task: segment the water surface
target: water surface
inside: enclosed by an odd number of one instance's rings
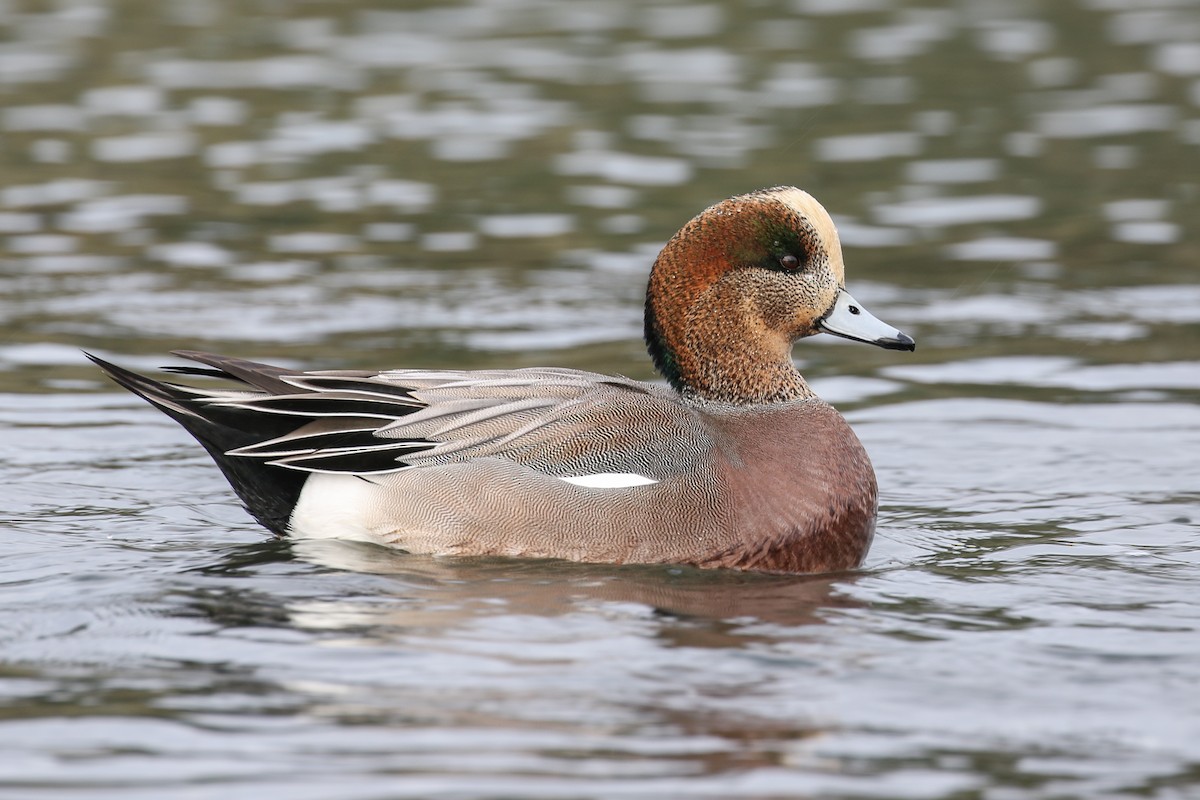
[[[723,2],[188,3],[0,2],[0,766],[0,795],[25,798],[390,797],[1187,798],[1200,790],[1200,615],[1194,590],[1200,558],[1200,201],[1200,4],[1183,0],[920,4],[903,0]],[[851,291],[879,316],[918,338],[916,354],[889,353],[839,341],[803,341],[794,353],[816,390],[846,413],[873,457],[882,490],[879,535],[863,570],[831,576],[787,577],[667,568],[414,557],[346,543],[276,543],[248,519],[206,456],[171,421],[102,381],[79,349],[151,370],[174,348],[208,349],[308,367],[561,365],[652,378],[639,337],[645,273],[662,242],[708,202],[776,183],[813,191],[840,223]]]

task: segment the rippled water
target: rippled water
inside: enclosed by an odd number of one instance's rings
[[[1183,0],[914,3],[903,0],[787,0],[687,3],[522,0],[420,3],[0,1],[0,767],[4,797],[297,797],[1190,798],[1200,791],[1200,287],[1200,3]],[[917,336],[912,356],[813,339],[795,350],[814,387],[846,413],[876,462],[882,501],[879,536],[863,570],[806,579],[662,568],[419,558],[346,543],[276,543],[249,520],[207,458],[171,421],[100,380],[79,349],[153,369],[173,347],[207,349],[313,367],[564,365],[651,378],[639,337],[644,274],[662,241],[708,202],[780,182],[809,188],[836,215],[846,247],[850,289],[880,317]]]

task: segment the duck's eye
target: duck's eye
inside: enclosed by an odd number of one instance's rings
[[[792,254],[788,254],[780,257],[780,265],[787,270],[795,270],[799,268],[800,264],[800,259],[796,256]]]

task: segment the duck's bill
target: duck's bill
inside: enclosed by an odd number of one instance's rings
[[[913,338],[876,318],[868,312],[844,290],[840,290],[832,310],[817,322],[817,327],[822,331],[846,338],[871,344],[887,349],[915,351],[915,342]]]

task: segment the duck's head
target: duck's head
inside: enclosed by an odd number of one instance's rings
[[[892,349],[915,350],[914,339],[873,317],[845,291],[842,251],[834,223],[823,207],[807,193],[793,187],[776,187],[734,197],[708,208],[685,225],[663,248],[652,269],[647,295],[645,330],[648,347],[658,369],[679,391],[702,398],[738,403],[776,402],[811,395],[790,358],[791,346],[797,339],[824,332]]]

